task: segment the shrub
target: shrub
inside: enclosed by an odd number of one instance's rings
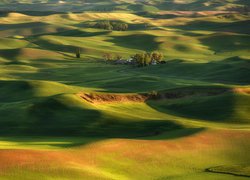
[[[80,58],[81,51],[80,48],[77,48],[76,51],[76,58]]]

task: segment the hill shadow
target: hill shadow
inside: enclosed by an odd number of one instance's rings
[[[62,36],[77,37],[90,37],[97,36],[106,35],[110,33],[109,31],[92,32],[89,32],[76,29],[72,29],[74,30],[63,31],[65,32],[54,33],[54,35]]]
[[[19,56],[22,54],[22,48],[17,48],[19,49],[1,49],[0,52],[0,56],[6,59],[8,61],[3,64],[7,65],[20,65],[25,64],[25,63],[21,61],[18,57]]]
[[[219,33],[216,33],[209,35],[206,37],[204,37],[199,39],[202,43],[203,44],[209,47],[209,48],[217,53],[224,52],[228,52],[242,50],[248,50],[250,45],[250,37],[247,35],[241,35],[229,34]]]
[[[165,99],[155,101],[151,100],[147,101],[147,104],[158,111],[166,113],[185,118],[201,120],[216,122],[233,123],[240,124],[250,123],[250,119],[243,113],[247,114],[248,109],[250,109],[245,107],[250,107],[250,97],[244,94],[236,94],[233,89],[223,86],[189,86],[191,87],[180,88],[169,90],[165,92],[161,92],[161,96],[165,96]],[[238,115],[242,112],[241,116]]]
[[[36,16],[47,16],[57,14],[63,15],[64,14],[68,14],[68,12],[56,11],[15,11],[18,13],[25,14],[23,15]]]
[[[19,146],[33,146],[31,147],[39,146],[37,147],[44,146],[49,146],[57,148],[76,148],[94,143],[98,142],[99,141],[104,141],[108,139],[120,139],[143,140],[169,140],[174,139],[183,138],[194,135],[203,131],[207,129],[203,128],[185,128],[187,129],[172,130],[174,131],[165,132],[162,134],[155,134],[151,136],[141,137],[115,137],[87,136],[37,136],[29,135],[28,137],[26,136],[4,136],[0,137],[0,141],[2,141],[13,142],[18,143]]]
[[[63,137],[86,138],[88,139],[83,141],[79,140],[75,142],[66,143],[60,143],[53,145],[59,147],[76,147],[100,140],[112,138],[139,139],[157,140],[181,138],[182,137],[190,136],[203,130],[203,128],[187,128],[171,120],[158,120],[154,119],[130,120],[123,118],[119,118],[105,115],[96,109],[90,109],[78,106],[74,106],[73,104],[64,102],[59,96],[53,96],[53,97],[37,99],[33,101],[27,101],[23,108],[20,106],[14,107],[18,109],[7,109],[13,114],[9,114],[2,109],[0,109],[0,115],[4,118],[1,118],[0,123],[1,128],[0,131],[1,136],[10,141],[22,142],[23,141],[10,137],[30,137],[28,141],[32,141],[32,137]],[[19,114],[16,116],[12,113]],[[6,115],[3,117],[3,113]],[[47,145],[51,145],[49,142]]]
[[[114,43],[115,45],[123,47],[136,49],[144,51],[153,51],[159,49],[159,47],[161,43],[156,41],[155,38],[157,38],[153,35],[145,34],[132,34],[134,35],[120,36],[112,36],[111,35],[112,39],[107,41]]]
[[[161,67],[152,67],[151,71],[146,71],[150,74],[161,77],[170,77],[174,76],[174,77],[191,79],[196,80],[201,80],[205,82],[211,82],[215,83],[215,82],[227,84],[231,84],[250,85],[250,74],[249,67],[250,69],[250,64],[249,60],[238,56],[234,56],[229,58],[218,61],[213,61],[205,63],[188,62],[184,60],[180,59],[175,59],[168,61],[166,65],[162,65]]]
[[[37,45],[42,49],[45,49],[53,51],[59,51],[64,52],[75,53],[76,49],[79,48],[78,46],[70,45],[59,44],[51,42],[47,40],[37,39],[39,40],[35,40],[33,43]],[[84,52],[84,50],[82,47],[81,51]],[[58,37],[59,39],[61,38],[59,37]]]
[[[242,20],[244,21],[228,22],[220,22],[202,21],[193,21],[189,22],[184,25],[175,26],[171,26],[171,27],[183,30],[200,30],[209,31],[226,32],[241,33],[245,34],[249,34],[250,30],[250,20]]]
[[[0,30],[0,33],[3,37],[7,37],[17,35],[17,34],[23,36],[27,37],[31,37],[33,36],[35,37],[41,35],[47,35],[51,34],[65,31],[69,30],[69,28],[63,27],[58,26],[46,23],[40,22],[29,22],[31,23],[27,23],[9,24],[0,24],[0,29],[2,32]]]
[[[24,28],[27,28],[40,27],[51,25],[51,24],[46,23],[42,22],[30,22],[28,23],[9,24],[0,24],[0,26],[1,30],[8,29]]]

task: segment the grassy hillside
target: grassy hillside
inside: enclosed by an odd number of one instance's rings
[[[32,12],[16,13],[6,13],[0,16],[0,144],[0,179],[144,179],[244,179],[249,176],[250,158],[249,154],[250,144],[248,140],[250,136],[250,54],[249,15],[241,13],[195,12],[157,12],[168,5],[159,1],[143,1],[136,5],[131,1],[121,1],[101,3],[97,1],[84,1],[88,3],[93,3],[93,7],[110,5],[109,3],[124,9],[130,7],[132,11],[155,11],[151,13],[110,12],[60,13],[41,14]],[[161,51],[164,55],[165,64],[140,68],[128,65],[115,65],[104,62],[102,55],[107,52],[127,58],[136,53],[141,53],[147,51]],[[110,31],[89,27],[88,24],[107,20],[127,23],[129,27],[127,31]],[[171,8],[199,8],[209,1],[171,1]],[[57,1],[32,4],[32,1],[19,1],[17,8],[29,8],[36,6],[54,7]],[[210,6],[203,6],[204,10],[219,9],[227,5],[229,1],[218,1]],[[81,59],[75,58],[75,48],[81,48]],[[233,5],[247,3],[244,1],[234,1]],[[11,1],[5,1],[1,7],[8,6]],[[92,4],[87,4],[84,8],[91,8]]]
[[[4,0],[0,2],[1,6],[1,10],[34,11],[51,11],[64,12],[91,11],[123,11],[146,12],[153,12],[170,10],[189,11],[200,11],[209,10],[207,11],[216,10],[230,10],[249,11],[249,2],[242,0],[187,0],[167,0],[163,1],[159,0],[144,0],[140,1],[132,0],[118,0],[120,1],[108,0],[104,1],[98,0],[93,1],[91,0],[86,0],[82,1],[76,0],[25,0],[21,1],[11,0]],[[11,5],[15,4],[15,7],[11,6]]]

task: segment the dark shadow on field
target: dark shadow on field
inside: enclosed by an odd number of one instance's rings
[[[4,62],[4,65],[23,65],[27,64],[20,59],[21,58],[17,58],[22,54],[22,48],[17,48],[19,49],[1,49],[0,52],[0,57],[2,57],[6,59],[8,61]]]
[[[30,36],[46,35],[50,34],[54,34],[59,32],[63,32],[69,30],[69,28],[62,27],[46,23],[40,22],[32,22],[30,23],[11,24],[0,24],[0,35],[3,37],[8,37],[13,36],[18,34],[18,35],[27,37]]]
[[[247,113],[250,109],[250,97],[245,94],[235,93],[231,88],[223,86],[191,86],[189,87],[172,89],[161,92],[161,96],[166,96],[166,99],[158,100],[151,100],[147,101],[147,104],[158,111],[165,113],[170,114],[181,117],[186,118],[216,122],[226,122],[239,124],[243,123],[250,123],[250,119],[247,115]],[[241,114],[241,116],[238,115]]]
[[[181,59],[176,59],[168,61],[166,65],[162,65],[157,67],[152,67],[149,71],[145,70],[144,72],[152,75],[161,77],[162,76],[169,77],[184,78],[196,80],[201,80],[205,82],[218,82],[226,84],[232,84],[230,83],[237,84],[246,85],[250,84],[250,64],[249,60],[241,57],[236,56],[232,57],[218,61],[214,61],[206,63],[198,63],[185,61]]]
[[[54,96],[52,97],[36,99],[28,101],[14,107],[4,109],[0,108],[0,127],[1,125],[0,134],[2,137],[6,137],[5,140],[20,142],[23,140],[8,137],[29,137],[28,141],[32,141],[33,137],[59,137],[64,137],[87,138],[87,140],[79,140],[68,143],[60,143],[53,145],[59,147],[73,147],[87,144],[101,139],[116,138],[139,139],[174,139],[192,135],[203,130],[202,128],[193,129],[187,128],[171,120],[159,120],[149,119],[134,120],[123,118],[118,118],[114,116],[108,116],[104,114],[96,109],[89,109],[84,107],[74,106],[75,105],[64,101],[58,96]]]
[[[150,136],[161,134],[163,132],[185,128],[180,125],[172,121],[154,120],[132,121],[127,120],[118,119],[115,117],[107,116],[101,112],[95,109],[89,109],[71,106],[70,104],[66,104],[59,99],[55,98],[50,98],[34,104],[28,109],[28,117],[33,120],[28,127],[26,132],[35,135],[42,135],[40,134],[49,135],[56,135],[81,136],[117,138],[130,138]]]
[[[73,53],[75,52],[77,48],[79,48],[78,46],[68,45],[54,43],[46,40],[39,39],[39,40],[34,41],[33,43],[37,45],[42,49],[45,49],[53,51],[57,51]],[[84,53],[84,49],[82,47],[81,49],[82,53]],[[60,37],[57,38],[60,39]]]
[[[190,50],[190,48],[188,46],[179,44],[177,45],[176,46],[175,44],[174,49],[181,52],[189,52]]]
[[[210,31],[227,32],[240,33],[245,34],[249,34],[250,30],[250,20],[242,20],[244,21],[230,22],[219,22],[201,21],[192,21],[184,25],[174,26],[170,26],[177,29],[186,30],[201,30]]]
[[[151,35],[147,34],[133,34],[135,35],[119,36],[112,36],[111,35],[112,39],[107,41],[114,43],[115,45],[123,47],[136,49],[146,51],[153,51],[159,49],[160,42],[158,42],[155,40],[156,36]]]
[[[72,98],[68,98],[62,95],[51,96],[47,97],[38,97],[34,96],[35,91],[33,85],[28,82],[20,81],[0,81],[0,135],[4,137],[12,136],[13,137],[27,137],[32,138],[37,136],[42,137],[85,137],[90,138],[90,142],[94,139],[120,138],[137,139],[145,139],[149,138],[158,139],[171,139],[183,137],[191,135],[200,131],[202,129],[193,129],[187,128],[176,122],[171,120],[147,119],[145,116],[145,119],[136,120],[127,119],[126,116],[122,118],[118,118],[115,116],[107,115],[95,108],[84,106],[84,103],[79,105],[79,101]],[[82,145],[89,142],[76,141],[68,144],[61,143],[54,145],[68,147]],[[14,141],[11,137],[9,141]]]
[[[224,2],[223,1],[221,2],[213,3],[212,6],[206,6],[204,2],[205,1],[195,1],[187,3],[175,3],[174,1],[170,0],[164,0],[157,4],[158,9],[162,10],[163,11],[171,11],[175,10],[180,11],[205,11],[209,10],[216,9],[216,7],[222,6]]]
[[[57,148],[71,148],[78,147],[86,145],[97,142],[103,140],[105,140],[105,138],[99,137],[86,137],[66,136],[35,136],[31,135],[27,136],[15,136],[9,135],[11,136],[2,136],[0,137],[0,141],[5,141],[18,143],[18,145],[23,146],[34,146],[32,147],[39,146],[49,146]]]
[[[58,11],[16,11],[14,12],[19,13],[30,16],[47,16],[57,14],[64,15],[62,14],[66,14],[69,12],[64,12],[60,11],[56,12]],[[5,14],[9,15],[7,14],[11,12],[5,12]],[[4,15],[4,12],[3,13]]]
[[[109,31],[105,31],[93,32],[89,32],[81,30],[75,29],[71,30],[69,30],[62,32],[54,33],[54,35],[61,36],[77,37],[90,37],[97,36],[106,35],[110,33]]]
[[[31,135],[27,136],[4,136],[0,137],[0,141],[5,141],[18,143],[18,145],[23,146],[31,146],[35,147],[36,145],[39,146],[50,146],[58,148],[75,148],[105,140],[110,139],[119,138],[135,140],[168,140],[187,137],[201,132],[205,130],[205,128],[185,128],[187,129],[182,129],[165,132],[162,134],[156,134],[148,136],[142,137],[119,137],[113,136],[115,137],[95,136],[97,135],[91,136],[64,136],[66,135],[60,136],[35,136]]]
[[[8,11],[0,11],[0,17],[7,17],[10,12]]]
[[[231,34],[219,33],[216,33],[209,35],[206,37],[200,38],[200,40],[202,43],[203,44],[209,47],[209,48],[217,53],[224,52],[228,52],[242,50],[249,50],[250,44],[250,36],[248,35],[239,35]]]
[[[17,48],[19,49],[6,49],[0,50],[0,56],[6,59],[8,61],[3,64],[8,65],[20,65],[24,64],[31,65],[28,63],[26,63],[21,60],[30,60],[29,58],[24,56],[23,53],[22,48]],[[60,60],[57,58],[53,58],[49,59],[49,55],[48,58],[36,59],[32,64],[35,62],[36,63],[53,63],[60,64],[72,62],[72,60],[75,60],[75,55],[70,55],[63,52],[57,51],[56,53],[63,55],[65,58],[66,59]],[[75,53],[75,52],[77,48],[72,46],[70,49],[72,51],[69,53]],[[43,50],[45,50],[40,47],[41,48],[33,48],[31,49]],[[22,56],[22,58],[18,57],[21,56]],[[59,47],[58,49],[60,49]],[[33,53],[32,51],[31,53]]]
[[[148,18],[159,19],[170,19],[174,18],[179,17],[178,15],[170,14],[160,14],[144,11],[146,12],[140,12],[134,13],[137,15]]]
[[[16,64],[14,63],[18,63],[18,58],[17,58],[21,53],[21,49],[19,48],[17,49],[6,49],[0,50],[0,56],[5,58],[11,60],[11,63]]]
[[[221,61],[217,61],[206,63],[199,63],[189,62],[179,59],[168,61],[167,64],[153,67],[140,68],[130,69],[126,70],[132,72],[137,71],[141,72],[138,75],[124,78],[123,80],[117,79],[113,79],[102,85],[98,87],[111,91],[130,92],[137,92],[143,89],[143,86],[147,87],[147,90],[149,90],[169,88],[169,84],[173,87],[177,85],[173,80],[195,80],[210,83],[236,84],[243,85],[250,85],[250,63],[248,59],[244,59],[240,57],[232,57]]]
[[[0,24],[0,30],[9,29],[25,28],[29,28],[38,27],[40,28],[45,26],[52,25],[47,23],[41,22],[28,22],[30,23],[26,23],[10,24]]]
[[[10,80],[1,80],[0,83],[0,103],[8,103],[25,100],[32,98],[33,92],[32,93],[33,88],[31,84],[30,83],[26,81]],[[0,117],[1,119],[1,115]]]
[[[211,71],[204,74],[204,79],[211,82],[213,81],[216,82],[221,82],[226,84],[233,83],[237,84],[246,85],[250,84],[250,61],[241,57],[235,56],[236,57],[232,57],[222,60],[222,61],[207,63],[209,69],[211,67]],[[206,68],[206,65],[202,66],[205,67],[202,69]]]

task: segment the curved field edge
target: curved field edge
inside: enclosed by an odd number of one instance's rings
[[[239,177],[235,177],[231,175],[216,174],[205,172],[208,167],[214,167],[219,164],[245,164],[250,161],[247,155],[250,145],[247,140],[249,136],[249,131],[236,130],[206,129],[193,134],[175,139],[148,139],[125,139],[117,138],[113,139],[61,138],[42,138],[38,137],[24,138],[1,138],[1,148],[0,171],[1,177],[11,179],[32,177],[40,179],[45,178],[80,178],[87,177],[90,179],[131,179],[135,179],[143,177],[144,179],[159,178],[168,178],[177,179],[183,177],[188,179],[204,177],[208,179],[213,179],[217,177],[231,179],[242,179]],[[8,147],[17,147],[11,150]],[[156,167],[161,166],[161,168]]]
[[[1,14],[0,47],[0,134],[0,177],[7,179],[125,179],[204,179],[245,179],[227,174],[204,172],[207,168],[233,164],[245,164],[249,163],[249,97],[250,72],[249,67],[249,16],[241,13],[215,12],[175,12],[138,13],[134,14],[127,12],[104,13],[96,12],[86,13],[34,14],[30,12]],[[110,52],[114,55],[121,54],[125,58],[129,58],[132,54],[155,50],[162,51],[168,64],[141,68],[129,66],[106,64],[100,59],[103,53]],[[87,22],[96,23],[100,19],[127,23],[130,27],[129,31],[120,32],[91,28],[87,26]],[[75,59],[75,47],[81,47],[83,58]],[[133,6],[130,8],[152,10],[147,6]],[[140,97],[146,94],[154,95],[155,99],[146,99]],[[84,94],[84,100],[78,94]],[[192,3],[184,6],[196,5]]]
[[[236,176],[246,177],[250,177],[250,169],[249,165],[226,165],[222,166],[213,167],[206,169],[207,172],[216,173],[228,174]]]

